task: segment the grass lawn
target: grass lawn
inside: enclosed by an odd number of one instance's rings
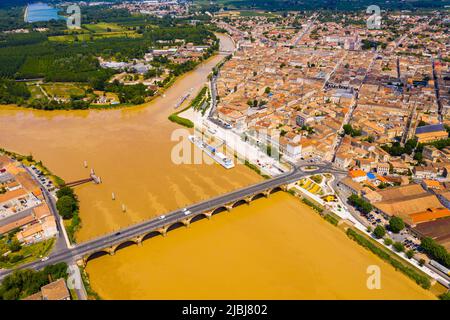
[[[6,261],[0,260],[0,268],[12,268],[22,264],[30,262],[41,258],[46,256],[51,250],[55,241],[54,237],[50,239],[26,246],[22,246],[22,248],[17,252],[9,253]],[[7,237],[0,240],[0,247],[2,254],[7,248]],[[21,255],[22,259],[15,261],[16,257],[20,257]]]
[[[45,97],[40,88],[34,83],[27,83],[28,90],[30,91],[31,95],[31,100],[36,100],[41,99]]]
[[[47,83],[41,85],[43,89],[47,92],[48,95],[54,97],[69,98],[73,95],[79,96],[84,94],[85,92],[84,86],[74,83]]]

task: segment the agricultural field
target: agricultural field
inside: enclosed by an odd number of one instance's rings
[[[118,32],[92,33],[74,34],[63,35],[57,36],[52,36],[48,37],[48,41],[61,42],[70,43],[80,41],[80,42],[85,41],[93,41],[101,39],[114,38],[140,38],[144,36],[133,31],[120,31]]]
[[[86,87],[83,85],[78,84],[74,83],[45,83],[47,84],[42,84],[41,86],[50,97],[61,98],[69,98],[72,96],[81,96],[85,95],[85,91]]]
[[[121,26],[115,23],[111,23],[101,22],[102,23],[82,25],[84,26],[82,27],[94,33],[116,32],[125,31],[125,29]]]
[[[61,42],[67,42],[69,43],[79,41],[94,41],[100,39],[124,37],[127,38],[138,38],[143,36],[132,30],[128,30],[125,28],[115,23],[110,23],[102,22],[100,23],[83,25],[83,28],[75,32],[69,31],[64,35],[52,36],[48,37],[48,41]]]

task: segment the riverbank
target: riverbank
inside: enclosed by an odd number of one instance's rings
[[[61,186],[65,183],[63,179],[58,176],[53,174],[47,167],[43,165],[42,161],[36,161],[31,154],[26,156],[23,155],[18,153],[0,148],[0,154],[4,154],[10,157],[13,157],[26,166],[30,166],[33,165],[43,173],[47,178],[51,179],[53,183],[57,186]]]

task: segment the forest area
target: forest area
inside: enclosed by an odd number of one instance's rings
[[[121,103],[130,104],[142,103],[144,98],[153,95],[155,90],[147,90],[140,84],[124,86],[120,83],[109,83],[110,78],[119,71],[102,67],[99,62],[99,58],[119,62],[129,62],[135,59],[142,59],[149,50],[175,44],[175,40],[191,43],[196,46],[209,46],[202,57],[187,62],[177,63],[167,60],[154,63],[159,68],[166,68],[169,72],[168,77],[172,78],[191,70],[200,62],[214,53],[218,48],[218,41],[206,23],[201,22],[193,25],[186,19],[173,18],[168,16],[162,18],[133,14],[121,9],[111,9],[105,6],[96,6],[83,9],[82,29],[68,32],[64,21],[53,21],[25,24],[18,18],[22,9],[14,8],[0,10],[0,16],[7,16],[0,24],[0,31],[12,28],[26,28],[28,33],[0,33],[0,103],[6,104],[10,103],[42,109],[62,109],[87,108],[86,95],[72,98],[70,102],[53,101],[49,104],[46,98],[32,99],[26,85],[15,82],[30,79],[38,79],[44,82],[66,82],[87,84],[89,88],[85,94],[90,94],[95,90],[109,90],[118,94]],[[37,32],[35,28],[46,28],[46,32]],[[153,70],[154,75],[160,75],[161,71]]]

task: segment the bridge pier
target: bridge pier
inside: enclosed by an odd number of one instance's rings
[[[108,248],[103,249],[111,256],[115,255],[115,252],[116,248],[121,244],[116,245]]]
[[[252,197],[247,197],[244,199],[247,204],[250,204],[252,200]]]
[[[160,233],[161,233],[161,234],[164,238],[167,234],[167,232],[168,226],[165,226],[165,227],[157,229],[156,231]]]
[[[142,241],[144,237],[144,235],[140,236],[137,237],[133,238],[132,237],[132,241],[136,243],[138,246],[142,246]]]
[[[226,205],[225,207],[228,212],[229,212],[233,209],[233,205],[231,203],[230,205]]]
[[[83,258],[76,261],[76,264],[80,267],[85,268],[87,264],[87,259],[88,258],[84,257]]]
[[[186,218],[188,219],[183,219],[181,222],[183,223],[185,227],[189,227],[190,226],[190,222],[192,218]]]
[[[212,216],[213,211],[209,211],[204,213],[208,220],[210,220]]]
[[[269,197],[270,193],[270,191],[268,190],[264,191],[263,190],[263,194],[267,199]]]

